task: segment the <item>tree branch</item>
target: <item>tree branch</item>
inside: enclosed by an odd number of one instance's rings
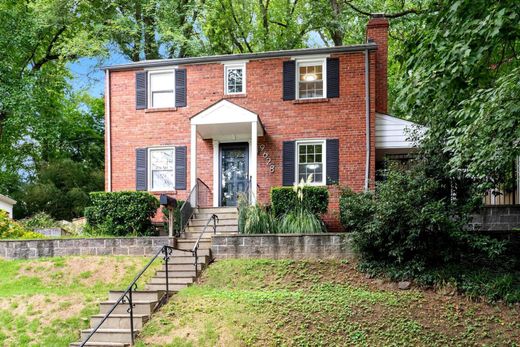
[[[382,15],[386,18],[394,19],[412,14],[416,15],[422,13],[422,11],[414,8],[413,8],[399,12],[395,13],[388,14],[390,13],[385,13]],[[377,13],[368,12],[361,9],[356,6],[350,1],[345,1],[346,6],[347,5],[353,10],[358,13],[367,16],[372,17]]]
[[[44,64],[53,60],[59,59],[60,55],[55,53],[52,53],[54,46],[63,32],[66,30],[66,26],[62,26],[54,35],[48,45],[45,54],[42,58],[35,62],[32,68],[32,71],[36,71],[41,69],[41,68]]]

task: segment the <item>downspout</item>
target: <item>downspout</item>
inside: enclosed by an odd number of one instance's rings
[[[369,189],[370,161],[371,152],[370,149],[370,90],[369,85],[370,81],[369,70],[369,53],[368,49],[365,49],[365,105],[366,127],[366,157],[365,176],[365,180],[364,189],[366,193]]]
[[[111,145],[111,122],[110,113],[111,109],[110,100],[110,72],[108,69],[104,71],[106,75],[105,82],[106,80],[105,92],[105,96],[106,100],[105,104],[106,110],[105,109],[106,119],[105,125],[106,143],[107,167],[107,191],[110,192],[112,191],[112,168]]]

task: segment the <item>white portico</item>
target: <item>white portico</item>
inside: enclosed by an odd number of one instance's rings
[[[257,138],[264,135],[264,129],[257,114],[226,100],[221,100],[191,118],[191,146],[190,175],[191,189],[197,183],[197,160],[192,159],[197,157],[197,135],[204,139],[213,139],[213,206],[228,206],[225,204],[236,204],[236,193],[243,191],[246,181],[251,194],[251,202],[255,203],[257,183],[257,155],[258,151]]]

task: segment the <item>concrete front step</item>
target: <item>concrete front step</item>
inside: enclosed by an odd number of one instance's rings
[[[194,209],[194,214],[203,214],[201,213],[208,214],[229,213],[237,213],[238,211],[237,207],[205,207],[203,208],[198,208]]]
[[[210,249],[203,249],[199,248],[198,252],[198,256],[200,257],[207,256],[210,260],[211,258],[211,253]],[[173,257],[175,257],[182,256],[180,257],[187,256],[191,256],[191,252],[189,253],[176,250],[174,250],[172,254]]]
[[[168,262],[168,264],[176,265],[181,264],[194,264],[195,260],[194,256],[185,257],[181,257],[177,256],[178,257],[172,257]],[[207,256],[203,256],[199,255],[197,258],[197,262],[200,264],[205,264],[209,263],[209,257]]]
[[[220,219],[217,224],[217,231],[219,226],[228,226],[226,225],[237,226],[239,221],[235,218],[227,218],[225,219]],[[188,226],[191,227],[196,226],[200,226],[204,227],[208,221],[206,220],[208,219],[192,219],[191,221],[190,219]],[[212,231],[213,222],[210,222],[207,229],[211,229]]]
[[[238,224],[236,225],[222,225],[218,224],[216,230],[217,233],[222,232],[238,232]],[[199,233],[203,231],[205,227],[203,226],[189,226],[184,230],[187,232],[199,232]],[[204,234],[207,235],[215,233],[212,226],[208,226]]]
[[[238,216],[238,213],[232,212],[234,213],[220,213],[216,214],[218,217],[219,221],[233,220],[237,220]],[[209,213],[208,214],[204,213],[200,213],[198,214],[194,214],[190,220],[191,221],[202,221],[205,223],[211,218],[213,214]]]
[[[178,239],[177,242],[177,248],[182,249],[190,249],[190,250],[194,247],[195,243],[196,240]],[[211,248],[211,240],[201,240],[199,244],[198,255],[202,255],[201,250],[210,250]]]
[[[191,270],[182,270],[184,271],[178,270],[170,270],[169,268],[169,278],[196,278],[197,275],[193,267]],[[155,276],[158,277],[165,277],[165,271],[163,270],[158,270]]]
[[[152,278],[146,285],[149,289],[149,286],[156,286],[158,287],[153,289],[158,289],[162,290],[166,292],[166,278],[164,277],[158,277],[156,278]],[[174,291],[176,292],[187,287],[192,284],[183,283],[185,284],[177,284],[169,282],[168,285],[168,290],[170,291]]]
[[[156,291],[132,291],[132,300],[139,301],[155,301],[155,302],[160,300],[163,293]],[[124,292],[125,291],[110,291],[108,300],[110,301],[114,301],[114,302],[118,300]]]
[[[195,264],[193,263],[190,263],[186,264],[174,264],[176,265],[169,264],[168,269],[170,271],[190,271],[195,270]],[[197,268],[199,271],[205,268],[205,264],[203,264],[197,263]],[[163,265],[159,271],[165,271],[165,265]]]
[[[236,231],[231,231],[221,232],[219,231],[215,234],[212,232],[207,232],[202,235],[201,240],[201,241],[205,241],[210,242],[212,238],[214,235],[223,236],[232,235],[236,235],[238,234],[238,230]],[[188,230],[184,233],[183,233],[180,239],[193,241],[194,242],[198,239],[201,233],[202,232],[198,232],[188,231]]]
[[[132,343],[131,334],[131,329],[98,329],[90,339],[89,342],[101,342],[105,343],[107,342],[128,343]],[[87,330],[82,330],[81,335],[81,340],[84,341],[93,329],[85,329]],[[134,329],[134,336],[136,336],[139,331],[138,329]]]
[[[180,284],[191,284],[195,282],[195,277],[179,277],[175,274],[173,274],[169,272],[169,283]],[[157,271],[159,272],[155,274],[154,278],[165,278],[166,276],[166,272],[164,271]]]
[[[133,314],[142,314],[151,315],[154,311],[158,303],[157,301],[139,301],[133,300]],[[111,314],[126,314],[129,307],[129,303],[119,303]],[[115,301],[100,302],[100,314],[106,314],[111,308],[115,303]]]
[[[100,328],[103,329],[130,329],[130,314],[111,314],[103,323]],[[150,316],[143,314],[134,314],[133,319],[134,329],[142,329],[143,325],[149,320]],[[95,328],[104,317],[104,315],[95,315],[91,317],[91,328]]]
[[[130,347],[130,344],[128,343],[107,342],[90,342],[90,341],[85,344],[85,346],[98,347]],[[74,342],[69,345],[71,347],[80,347],[82,343],[83,342]]]

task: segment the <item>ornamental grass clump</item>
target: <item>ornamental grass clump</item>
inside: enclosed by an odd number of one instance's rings
[[[324,225],[320,218],[314,213],[306,207],[307,205],[304,200],[304,195],[303,191],[305,187],[311,184],[313,179],[312,173],[307,179],[307,181],[301,180],[299,184],[294,184],[293,189],[297,197],[297,203],[295,208],[289,211],[281,217],[279,228],[281,233],[319,233],[324,231]]]

